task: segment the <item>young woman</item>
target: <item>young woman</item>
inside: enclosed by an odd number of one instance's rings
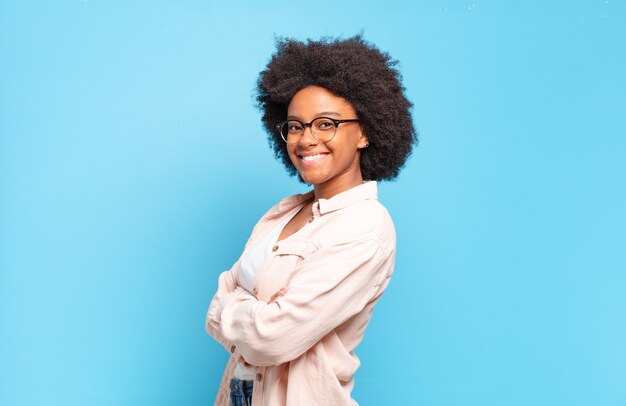
[[[356,405],[350,394],[354,385],[353,376],[360,363],[354,351],[362,339],[373,309],[388,283],[393,270],[395,253],[395,233],[391,217],[377,199],[377,181],[395,179],[417,140],[410,113],[411,104],[405,97],[399,72],[394,68],[396,62],[357,35],[347,40],[298,41],[282,40],[258,82],[258,102],[263,114],[263,123],[277,158],[282,160],[290,174],[297,174],[303,182],[313,185],[312,192],[283,199],[263,216],[254,228],[242,255],[232,268],[220,275],[217,291],[209,307],[206,322],[206,330],[231,353],[216,400],[215,405]]]

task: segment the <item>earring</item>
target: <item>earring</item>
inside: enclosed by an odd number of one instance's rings
[[[367,142],[365,146],[362,148],[367,148],[369,146],[369,142]]]

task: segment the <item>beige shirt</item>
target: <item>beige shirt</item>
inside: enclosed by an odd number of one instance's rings
[[[219,277],[218,288],[207,313],[206,330],[231,353],[215,403],[219,406],[230,406],[229,385],[239,354],[257,369],[252,401],[253,406],[356,405],[350,394],[354,385],[353,375],[361,363],[353,351],[362,339],[374,306],[383,292],[393,271],[395,254],[395,231],[389,214],[377,199],[377,183],[372,181],[364,183],[328,199],[320,199],[313,207],[312,220],[297,232],[276,244],[257,272],[253,294],[238,286],[238,262]],[[285,198],[266,213],[255,226],[244,251],[271,229],[276,222],[300,209],[313,195],[309,193]],[[285,295],[270,303],[270,298],[283,287],[287,289]]]

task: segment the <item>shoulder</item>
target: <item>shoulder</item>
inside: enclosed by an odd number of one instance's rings
[[[376,199],[366,199],[354,203],[339,210],[326,214],[327,218],[325,223],[324,232],[331,235],[339,235],[343,238],[350,241],[361,240],[372,240],[377,242],[384,248],[388,250],[395,250],[396,236],[394,225],[391,217],[386,208]]]
[[[313,195],[313,191],[309,191],[309,192],[301,194],[295,194],[284,198],[279,201],[263,214],[259,220],[257,224],[272,219],[279,218],[296,207],[311,199]]]
[[[253,239],[257,236],[260,231],[265,230],[270,227],[294,209],[313,197],[313,191],[302,194],[295,194],[282,199],[263,214],[254,226],[246,246],[248,246]]]

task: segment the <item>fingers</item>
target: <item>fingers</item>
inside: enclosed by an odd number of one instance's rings
[[[280,290],[273,295],[268,303],[272,303],[278,299],[278,298],[283,296],[286,294],[287,290],[287,288],[281,288]]]

